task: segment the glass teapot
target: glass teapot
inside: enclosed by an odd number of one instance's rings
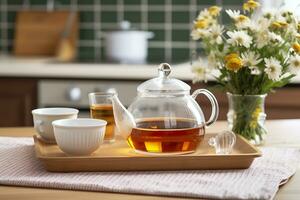
[[[218,116],[218,104],[216,99],[212,93],[204,89],[198,89],[190,96],[190,86],[182,81],[169,77],[171,70],[171,66],[166,63],[161,63],[158,69],[158,77],[149,80],[139,85],[137,89],[138,95],[127,109],[123,106],[115,93],[112,98],[113,109],[116,126],[120,134],[126,139],[128,143],[136,152],[143,153],[168,154],[181,154],[194,152],[203,138],[205,133],[205,127],[214,123]],[[205,121],[203,113],[195,99],[199,94],[203,94],[210,100],[212,107],[212,113],[208,121]]]

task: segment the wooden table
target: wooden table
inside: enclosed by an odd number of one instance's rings
[[[7,200],[24,199],[22,200],[31,199],[29,200],[39,199],[48,200],[46,199],[66,200],[70,199],[74,200],[78,199],[101,200],[99,199],[111,200],[128,199],[133,200],[140,199],[138,200],[167,199],[182,199],[184,198],[165,197],[161,197],[145,195],[127,194],[114,193],[94,192],[74,191],[51,189],[30,188],[10,186],[0,186],[0,199]],[[300,119],[295,120],[273,120],[267,122],[267,127],[269,131],[265,146],[290,147],[296,147],[300,148]],[[300,200],[300,167],[299,167],[296,174],[291,178],[289,182],[280,188],[275,198],[275,199],[290,200]],[[0,136],[14,136],[18,137],[25,136],[32,136],[35,131],[31,128],[0,128]],[[215,132],[226,128],[226,122],[217,122],[214,126],[208,129],[207,132]]]

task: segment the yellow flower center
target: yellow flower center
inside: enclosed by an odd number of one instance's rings
[[[214,16],[218,16],[221,10],[221,8],[217,6],[212,6],[208,8],[208,11],[210,15]]]
[[[300,62],[296,60],[296,62],[295,60],[293,64],[295,65],[293,66],[300,67]]]
[[[288,23],[280,21],[276,21],[272,23],[271,26],[271,27],[276,28],[286,28],[288,25]]]
[[[247,11],[253,10],[260,6],[261,5],[257,2],[253,0],[249,0],[249,1],[243,4],[243,9]]]
[[[296,42],[296,43],[293,44],[292,47],[293,48],[295,52],[299,54],[300,52],[300,44]]]
[[[203,29],[207,27],[208,23],[205,19],[200,19],[202,20],[198,20],[194,22],[194,27],[198,29]]]
[[[236,20],[236,22],[243,22],[249,20],[249,18],[247,16],[243,15],[239,15]]]
[[[225,62],[227,62],[231,59],[233,58],[237,58],[240,56],[236,53],[231,53],[227,55],[224,57]]]
[[[274,22],[270,25],[274,28],[281,28],[281,24],[278,22]]]
[[[251,8],[256,8],[260,6],[261,5],[257,2],[253,0],[250,0],[247,2]]]
[[[289,26],[288,25],[288,23],[284,22],[277,22],[283,27]]]
[[[242,44],[243,42],[243,38],[241,37],[237,37],[236,39],[238,43],[238,44]]]
[[[270,68],[269,68],[271,73],[275,72],[275,68],[276,70],[275,66],[271,65]]]
[[[230,59],[226,62],[226,65],[227,69],[234,71],[238,71],[242,66],[242,60],[238,57],[234,57]]]

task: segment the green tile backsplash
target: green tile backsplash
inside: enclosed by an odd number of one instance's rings
[[[197,47],[198,50],[200,45],[190,40],[190,29],[192,25],[192,21],[196,16],[199,10],[214,4],[222,6],[226,9],[230,8],[239,9],[244,1],[242,0],[150,0],[55,0],[55,9],[70,9],[73,3],[80,13],[80,24],[78,50],[79,53],[78,58],[85,61],[90,61],[94,60],[101,61],[105,60],[104,55],[104,42],[100,41],[98,37],[100,32],[108,31],[117,28],[118,21],[125,20],[130,21],[135,28],[154,32],[155,37],[149,40],[149,45],[148,62],[179,62],[189,60],[192,53]],[[13,47],[14,27],[16,12],[26,6],[31,9],[41,9],[45,10],[48,0],[0,0],[0,51],[6,53],[10,53]],[[227,22],[228,18],[222,13],[223,22]]]

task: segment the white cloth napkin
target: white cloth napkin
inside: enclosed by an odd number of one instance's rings
[[[266,148],[262,148],[263,157],[255,159],[255,160],[249,169],[241,170],[207,170],[155,172],[98,172],[64,173],[52,173],[45,171],[40,161],[35,158],[34,146],[32,138],[22,138],[0,137],[0,184],[7,185],[30,186],[34,187],[55,188],[78,190],[103,191],[129,193],[151,194],[160,195],[207,198],[236,199],[272,199],[276,193],[281,182],[287,179],[294,174],[297,168],[300,156],[300,149]]]

